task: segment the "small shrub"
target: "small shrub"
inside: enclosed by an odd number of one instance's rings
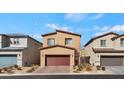
[[[92,71],[92,67],[89,65],[86,66],[86,71]]]
[[[102,67],[102,70],[105,71],[106,70],[105,67]]]
[[[77,67],[77,71],[81,71],[83,68],[83,66],[82,65],[78,65]]]
[[[30,73],[36,70],[32,67],[32,68],[26,71],[28,73]]]
[[[101,66],[98,65],[96,66],[97,70],[101,70]]]
[[[76,67],[77,66],[73,65],[73,69],[76,69]]]
[[[79,73],[79,71],[75,70],[76,71],[72,71],[75,73]]]
[[[89,63],[83,62],[81,63],[82,67],[87,67],[85,66]]]
[[[81,69],[83,69],[83,65],[79,65],[77,66]]]
[[[22,70],[22,67],[18,67],[17,70]]]
[[[14,66],[11,66],[7,68],[10,69],[14,70],[16,68]]]
[[[15,69],[16,68],[20,67],[18,65],[14,65]]]
[[[0,69],[0,73],[3,73],[6,72],[2,69]]]
[[[3,70],[6,71],[9,69],[6,67],[4,67]]]
[[[9,69],[8,68],[7,73],[11,74],[15,72],[11,69]]]

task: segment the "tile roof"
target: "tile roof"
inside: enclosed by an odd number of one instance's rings
[[[95,53],[124,53],[124,50],[119,50],[112,48],[92,48]]]
[[[56,29],[56,31],[54,32],[49,33],[41,35],[44,36],[42,37],[50,35],[57,34],[57,32],[59,32],[69,34],[79,36],[81,37],[81,35],[79,34],[67,31]]]
[[[119,36],[119,34],[112,32],[111,32],[101,35],[95,37],[91,39],[84,45],[85,47],[95,40],[102,37],[112,34]]]

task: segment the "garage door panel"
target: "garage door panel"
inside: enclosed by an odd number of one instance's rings
[[[101,65],[104,66],[122,66],[123,64],[123,57],[121,56],[102,56],[101,59]]]
[[[49,66],[61,66],[70,65],[70,57],[68,56],[47,56],[46,59],[46,65]]]
[[[0,55],[0,67],[4,67],[11,66],[15,64],[17,64],[17,55]]]

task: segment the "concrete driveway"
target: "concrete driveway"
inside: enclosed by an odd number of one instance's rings
[[[68,66],[45,66],[47,67],[40,68],[40,67],[35,71],[32,73],[69,73],[70,71],[70,67]]]
[[[106,68],[106,72],[112,74],[124,74],[124,66],[107,66]]]

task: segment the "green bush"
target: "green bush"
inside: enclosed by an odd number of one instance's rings
[[[18,65],[14,65],[15,69],[16,68],[20,67]]]
[[[97,70],[101,70],[101,66],[99,65],[96,66]]]
[[[102,70],[105,71],[106,70],[105,67],[102,67]]]

